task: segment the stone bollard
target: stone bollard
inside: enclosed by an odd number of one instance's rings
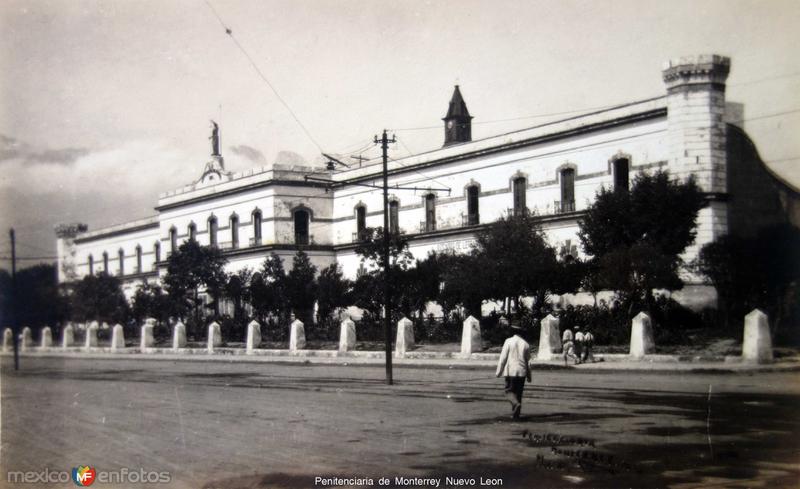
[[[257,321],[254,320],[249,323],[247,327],[246,348],[246,352],[251,352],[259,347],[262,339],[261,334],[261,324]]]
[[[395,351],[396,356],[403,357],[407,351],[415,345],[414,341],[413,322],[404,316],[397,324],[396,344]]]
[[[306,342],[304,328],[304,323],[298,319],[291,323],[290,332],[290,337],[289,350],[294,351],[301,350],[306,348]]]
[[[185,325],[179,321],[174,325],[173,336],[173,344],[172,349],[175,351],[182,348],[185,348],[187,344],[186,331]]]
[[[464,320],[462,328],[461,355],[467,358],[473,353],[480,350],[482,346],[480,324],[479,320],[470,315],[469,317]]]
[[[207,348],[209,353],[213,352],[215,347],[218,347],[222,344],[221,329],[220,325],[216,322],[212,322],[208,328],[208,344]]]
[[[141,328],[140,341],[140,349],[143,353],[147,348],[151,348],[155,346],[154,334],[154,323],[148,319],[145,323]]]
[[[52,331],[48,326],[44,326],[41,331],[41,344],[40,342],[42,348],[47,348],[52,347]]]
[[[62,348],[66,348],[74,346],[74,328],[71,323],[66,325],[62,331]]]
[[[24,327],[19,337],[20,345],[20,351],[26,351],[33,346],[31,329],[28,327]]]
[[[355,323],[349,317],[341,322],[339,345],[338,350],[341,352],[345,352],[354,348],[356,343],[356,330]]]
[[[654,353],[655,349],[651,319],[646,313],[641,312],[632,319],[632,326],[630,348],[630,356],[635,359],[642,359],[645,355]]]
[[[4,330],[3,341],[3,352],[7,352],[13,350],[13,332],[11,328],[7,328]]]
[[[92,321],[86,328],[85,348],[96,347],[98,346],[98,341],[97,334],[99,327],[98,321]]]
[[[560,320],[549,313],[546,317],[541,320],[539,343],[537,355],[537,359],[542,360],[550,360],[553,354],[562,352],[562,346],[559,325]]]
[[[766,362],[771,362],[773,358],[772,345],[768,319],[767,315],[758,309],[755,309],[745,316],[744,335],[742,349],[742,356],[743,360],[757,362],[761,363]]]
[[[122,324],[115,324],[112,329],[111,350],[116,351],[124,349],[125,345],[124,330]]]

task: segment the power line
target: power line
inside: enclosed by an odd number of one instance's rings
[[[770,114],[766,114],[759,116],[748,118],[732,121],[729,122],[733,123],[737,123],[746,122],[764,119],[800,112],[800,108],[796,109],[792,109],[785,111]]]
[[[22,260],[27,260],[31,261],[36,260],[54,260],[59,258],[56,256],[50,256],[28,257],[24,257],[16,256],[15,259],[19,261]],[[5,255],[6,256],[0,256],[0,259],[5,260],[12,260],[14,257]]]
[[[748,85],[770,81],[777,79],[788,78],[800,76],[800,72],[795,72],[793,73],[789,73],[763,78],[746,81],[727,85],[729,87],[735,87]]]
[[[288,104],[281,96],[270,81],[267,78],[244,47],[240,43],[233,34],[232,30],[224,22],[221,17],[213,6],[208,0],[204,0],[227,34],[233,41],[250,63],[253,68],[259,76],[269,87],[278,99],[288,111],[306,135],[318,149],[321,153],[323,151],[322,147],[312,135]]]

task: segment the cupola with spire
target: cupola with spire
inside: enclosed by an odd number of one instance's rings
[[[471,117],[462,96],[458,85],[456,85],[452,96],[446,116],[443,120],[445,124],[445,139],[444,146],[471,141]]]

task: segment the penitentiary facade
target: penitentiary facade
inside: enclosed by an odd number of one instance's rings
[[[544,125],[472,141],[470,112],[457,86],[443,120],[444,144],[440,149],[389,162],[389,226],[392,231],[405,234],[414,257],[423,258],[431,251],[468,251],[477,230],[506,214],[529,210],[537,215],[550,243],[566,253],[581,254],[577,237],[579,220],[601,187],[626,190],[638,172],[665,169],[678,178],[694,175],[709,201],[698,216],[696,242],[684,253],[690,261],[702,246],[727,233],[753,235],[760,227],[796,217],[797,193],[764,166],[752,142],[741,128],[742,106],[726,102],[725,86],[731,60],[717,55],[703,55],[666,62],[662,71],[664,94]],[[79,281],[84,275],[105,272],[120,277],[128,297],[144,281],[157,281],[166,271],[166,259],[185,239],[220,248],[226,256],[230,272],[246,267],[256,268],[273,252],[283,257],[288,269],[298,248],[305,251],[319,269],[337,261],[347,276],[354,278],[361,263],[354,250],[364,228],[383,226],[382,166],[379,160],[333,173],[325,168],[276,164],[233,174],[226,172],[223,157],[216,147],[195,183],[160,195],[152,217],[92,231],[82,226],[63,226],[58,229],[59,281]],[[688,304],[713,300],[713,291],[692,276],[678,298]],[[429,191],[425,188],[449,188],[451,192]]]

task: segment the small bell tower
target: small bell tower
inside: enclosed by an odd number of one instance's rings
[[[463,99],[458,85],[456,85],[452,96],[446,116],[443,120],[445,124],[445,138],[444,147],[454,144],[471,141],[471,119],[473,118],[469,113],[466,104]]]

